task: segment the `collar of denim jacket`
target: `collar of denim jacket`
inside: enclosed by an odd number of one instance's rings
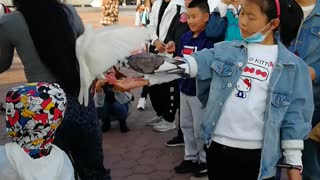
[[[278,57],[277,62],[278,64],[287,65],[292,65],[297,64],[288,57],[296,56],[291,52],[279,41],[277,41],[278,49]],[[233,41],[232,44],[233,46],[243,48],[247,48],[248,43],[246,41],[242,40],[243,41]]]
[[[320,0],[316,0],[316,5],[315,3],[314,11],[310,13],[312,13],[317,14],[315,15],[320,15]]]

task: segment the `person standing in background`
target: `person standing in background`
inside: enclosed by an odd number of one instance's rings
[[[101,6],[103,16],[102,21],[101,19],[100,23],[105,26],[108,25],[117,24],[119,21],[118,17],[119,15],[119,1],[117,0],[103,0],[102,3],[102,8]]]
[[[319,55],[320,51],[320,0],[295,0],[295,2],[299,4],[303,11],[304,16],[298,33],[295,40],[290,43],[289,50],[293,52],[300,57],[307,63],[309,70],[310,75],[313,82],[313,89],[314,107],[315,109],[312,120],[312,125],[313,129],[310,135],[309,134],[309,139],[304,142],[304,147],[302,159],[303,163],[303,180],[318,180],[320,177],[320,149],[319,151],[320,144],[315,137],[320,135],[319,125],[320,121],[320,57]]]

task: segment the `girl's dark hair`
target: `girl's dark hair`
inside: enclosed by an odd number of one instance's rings
[[[201,12],[206,13],[210,13],[209,6],[207,0],[193,0],[189,3],[188,8],[199,8]]]
[[[296,37],[300,27],[303,17],[303,12],[301,8],[295,1],[296,0],[278,0],[279,1],[280,5],[280,24],[279,29],[281,42],[286,46],[289,46],[291,41]],[[250,0],[250,1],[255,3],[260,7],[262,12],[267,15],[269,21],[278,17],[277,16],[276,0]]]
[[[79,67],[75,52],[75,45],[76,35],[71,25],[72,18],[71,13],[65,5],[55,0],[13,0],[13,2],[19,12],[21,12],[27,22],[33,42],[41,60],[52,74],[54,75],[60,85],[67,93],[75,95],[78,94],[80,87],[80,82]]]

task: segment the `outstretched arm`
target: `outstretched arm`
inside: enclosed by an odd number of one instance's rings
[[[131,64],[131,68],[137,72],[145,74],[145,79],[149,80],[148,85],[152,85],[159,84],[172,81],[172,80],[181,78],[186,77],[195,77],[202,80],[210,79],[212,75],[211,65],[214,58],[214,53],[213,49],[206,49],[192,54],[192,56],[185,55],[182,60],[169,59],[169,58],[162,56],[145,53],[141,54],[136,54],[129,57],[129,62],[129,66]],[[161,65],[156,64],[160,61],[162,61]],[[135,61],[135,63],[131,63],[130,61]],[[151,65],[154,64],[154,66]]]

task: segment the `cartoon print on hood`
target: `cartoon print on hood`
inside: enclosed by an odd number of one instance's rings
[[[11,139],[19,145],[31,157],[35,159],[43,157],[50,153],[51,145],[53,141],[54,135],[57,128],[61,122],[66,108],[66,95],[57,83],[30,83],[25,86],[16,87],[7,93],[6,98],[6,130]]]

